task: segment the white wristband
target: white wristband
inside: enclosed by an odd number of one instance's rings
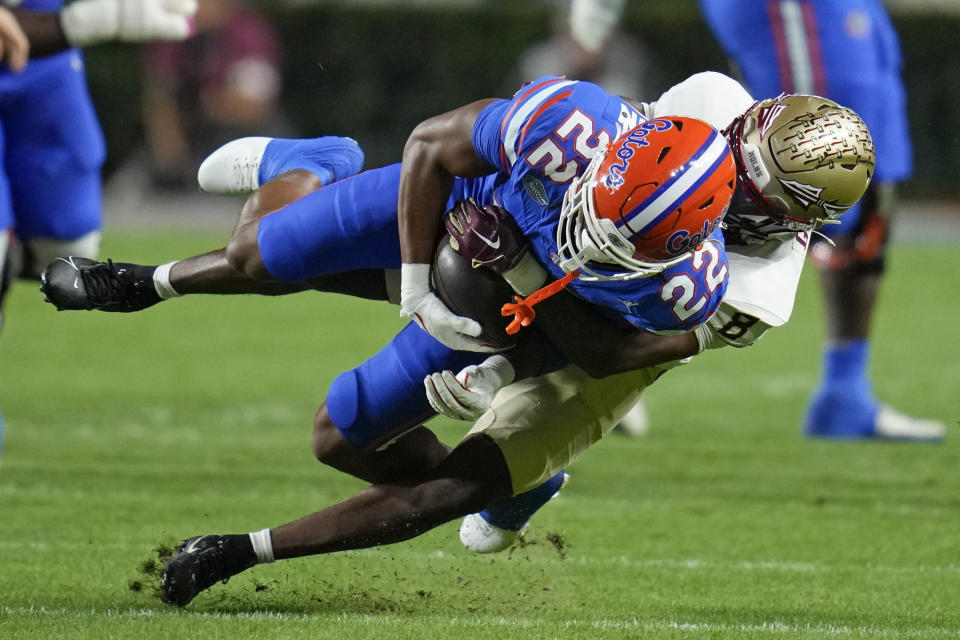
[[[423,263],[403,263],[401,266],[401,283],[400,287],[401,295],[401,301],[407,297],[421,295],[430,292],[430,273],[431,265]]]

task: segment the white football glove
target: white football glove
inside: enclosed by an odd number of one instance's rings
[[[443,344],[452,349],[463,351],[488,352],[497,351],[496,347],[486,343],[479,339],[482,329],[479,323],[472,319],[454,314],[430,289],[429,282],[430,265],[421,263],[403,263],[401,267],[401,315],[409,318],[415,322],[425,331]]]
[[[456,420],[475,421],[491,406],[493,398],[499,390],[512,382],[515,376],[514,369],[508,360],[500,355],[494,355],[478,365],[467,366],[456,375],[448,370],[431,374],[425,377],[424,382],[427,398],[432,407],[440,414]]]
[[[193,18],[197,9],[197,0],[78,0],[63,8],[60,13],[61,24],[66,38],[71,45],[81,47],[106,41],[119,40],[129,42],[138,42],[148,40],[183,40],[193,33]]]

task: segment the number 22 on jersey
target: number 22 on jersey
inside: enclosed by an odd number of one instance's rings
[[[699,312],[706,304],[708,299],[724,281],[728,274],[728,267],[725,261],[721,259],[719,250],[714,242],[707,241],[695,250],[690,260],[690,264],[695,272],[701,275],[707,289],[706,293],[698,289],[698,282],[688,273],[675,274],[662,285],[660,293],[661,300],[672,305],[672,311],[679,320],[684,321]]]
[[[606,147],[610,141],[610,135],[602,129],[596,132],[593,120],[578,109],[574,109],[552,134],[562,141],[566,141],[575,132],[572,147],[573,157],[570,157],[558,143],[549,137],[545,139],[527,155],[526,160],[530,167],[535,168],[542,165],[543,174],[551,181],[562,184],[572,180],[599,150]]]

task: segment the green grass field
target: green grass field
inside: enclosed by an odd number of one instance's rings
[[[569,487],[534,520],[527,546],[496,556],[472,556],[462,550],[452,523],[407,544],[260,566],[198,597],[186,611],[161,605],[140,570],[158,544],[198,533],[243,532],[279,524],[346,497],[363,485],[315,463],[308,448],[313,413],[335,375],[371,354],[402,324],[395,307],[317,294],[281,298],[197,298],[172,301],[140,314],[55,313],[30,283],[19,283],[7,307],[0,357],[0,403],[6,430],[0,470],[0,638],[487,638],[960,638],[960,409],[957,396],[960,365],[954,327],[960,308],[952,275],[958,254],[956,245],[930,248],[895,247],[878,318],[872,368],[878,395],[898,408],[946,421],[949,437],[940,445],[818,442],[798,436],[801,411],[818,374],[822,321],[816,273],[808,268],[792,322],[749,350],[713,352],[666,376],[647,393],[654,427],[643,439],[609,438],[572,465]],[[138,236],[129,232],[109,234],[104,255],[147,261],[186,255],[223,243],[223,234],[181,231]],[[443,439],[454,442],[465,425],[435,421]],[[566,543],[563,551],[547,540],[553,533]]]

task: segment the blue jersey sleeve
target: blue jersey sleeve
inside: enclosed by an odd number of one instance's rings
[[[473,146],[478,155],[486,161],[491,167],[495,167],[502,171],[508,171],[500,154],[500,128],[506,113],[511,105],[509,100],[497,100],[484,108],[478,116],[473,129]]]
[[[555,105],[562,104],[574,94],[576,85],[587,95],[591,89],[599,94],[610,98],[597,86],[553,76],[545,76],[524,85],[510,100],[497,101],[486,107],[478,117],[473,129],[473,142],[475,150],[490,164],[506,174],[512,173],[515,166],[529,151],[527,147],[536,145],[552,134],[559,123],[558,116],[565,115],[569,112],[569,105],[560,106],[559,112],[552,109]]]

